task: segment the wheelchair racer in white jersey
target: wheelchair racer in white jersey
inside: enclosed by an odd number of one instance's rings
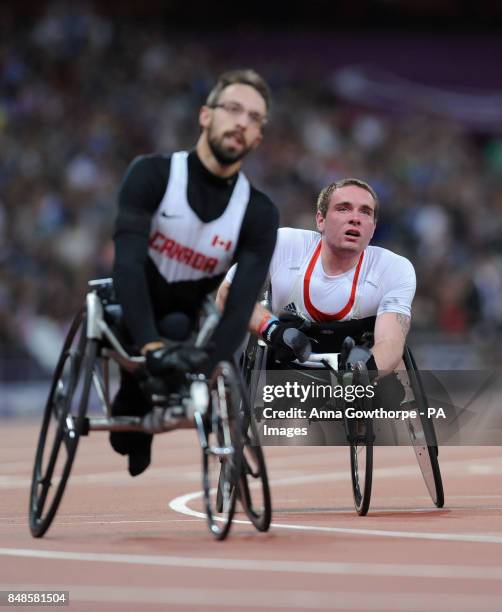
[[[358,340],[366,331],[374,331],[374,342],[370,352],[368,345],[355,347],[347,359],[352,363],[361,360],[366,361],[368,369],[381,378],[393,372],[400,364],[411,319],[411,306],[416,287],[416,279],[413,266],[409,260],[389,250],[369,245],[376,227],[379,205],[377,196],[371,186],[361,180],[349,178],[332,183],[321,191],[317,203],[316,221],[318,232],[288,228],[281,228],[269,271],[270,277],[272,312],[257,303],[250,322],[250,330],[264,339],[272,346],[280,361],[305,360],[312,348],[309,337],[314,339],[313,350],[317,352],[338,351],[345,336],[349,335]],[[235,265],[227,274],[218,292],[217,302],[223,305],[235,271]],[[284,318],[284,312],[294,316]],[[292,340],[291,328],[296,330]]]

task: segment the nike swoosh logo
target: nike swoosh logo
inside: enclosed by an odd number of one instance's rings
[[[165,213],[163,210],[160,215],[166,218],[182,218],[181,215],[171,214]]]

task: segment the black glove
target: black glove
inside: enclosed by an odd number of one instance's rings
[[[368,371],[370,382],[374,385],[375,391],[375,401],[378,405],[386,408],[389,410],[399,410],[401,403],[405,396],[405,391],[395,372],[393,372],[377,379],[378,375],[378,369],[374,357],[367,347],[369,343],[366,338],[361,339],[367,341],[362,345],[357,345],[352,348],[348,356],[346,365],[347,369],[352,368],[356,362],[361,361],[365,363]],[[371,345],[374,339],[370,338]]]
[[[306,361],[312,351],[310,340],[299,328],[303,326],[303,322],[291,321],[284,322],[274,319],[267,327],[261,336],[273,347],[275,353],[275,357],[278,361],[287,362],[297,359],[301,362]]]
[[[389,374],[380,378],[374,383],[375,393],[374,401],[378,404],[378,407],[383,407],[389,410],[400,410],[401,404],[405,396],[405,389],[394,371]]]
[[[355,365],[359,360],[366,364],[370,380],[373,381],[378,375],[378,369],[374,358],[370,350],[365,346],[356,345],[351,349],[346,362],[347,369],[349,369]]]
[[[186,373],[200,371],[207,365],[209,358],[208,353],[203,349],[192,346],[178,346],[171,347],[163,347],[146,353],[146,363],[148,371],[155,376],[165,376],[174,382],[182,382]]]

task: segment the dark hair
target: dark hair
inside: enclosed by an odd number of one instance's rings
[[[207,106],[212,107],[218,103],[219,96],[225,88],[233,84],[243,84],[251,86],[261,95],[265,102],[268,111],[269,110],[271,97],[270,90],[266,82],[258,73],[251,69],[238,69],[229,71],[220,75],[216,83],[208,95],[206,102]]]
[[[316,207],[318,212],[320,212],[323,217],[326,217],[331,197],[336,190],[345,186],[354,185],[366,190],[372,195],[375,204],[374,211],[374,219],[377,220],[379,208],[379,202],[377,194],[369,184],[359,179],[353,178],[345,178],[335,182],[322,189],[318,197]]]

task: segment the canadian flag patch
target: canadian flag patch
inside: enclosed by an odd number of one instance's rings
[[[230,240],[225,241],[224,239],[220,238],[218,234],[215,234],[211,242],[211,245],[217,247],[221,247],[225,249],[225,251],[229,251],[232,245],[232,241]]]

